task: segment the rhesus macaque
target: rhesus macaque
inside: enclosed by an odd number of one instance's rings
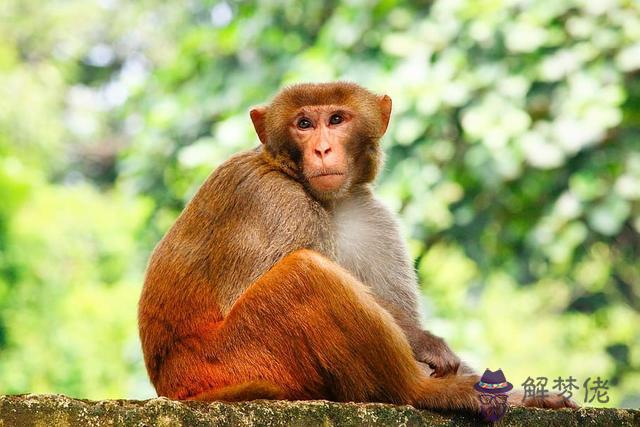
[[[478,393],[472,389],[478,375],[455,375],[461,362],[443,340],[424,330],[418,321],[416,276],[393,215],[373,196],[371,185],[381,165],[380,139],[386,131],[391,112],[391,98],[375,95],[353,83],[299,84],[282,90],[268,106],[252,109],[250,115],[262,146],[236,155],[220,166],[209,177],[156,248],[151,258],[139,307],[139,328],[148,373],[159,395],[175,399],[215,400],[286,399],[327,399],[337,401],[382,402],[413,405],[422,408],[479,410]],[[550,407],[573,406],[571,402],[556,396],[513,403]]]

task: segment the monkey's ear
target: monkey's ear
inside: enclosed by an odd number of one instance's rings
[[[250,116],[254,126],[256,132],[260,140],[264,144],[266,144],[267,140],[265,121],[266,111],[267,113],[267,107],[262,106],[260,107],[256,107],[250,110]]]
[[[386,131],[389,123],[392,107],[392,101],[390,97],[386,95],[381,95],[378,99],[381,114],[382,124],[381,132],[383,135]]]

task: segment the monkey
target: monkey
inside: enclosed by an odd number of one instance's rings
[[[377,95],[353,82],[296,84],[282,89],[268,105],[251,109],[250,117],[261,144],[257,148],[234,155],[212,172],[153,251],[148,264],[138,309],[139,331],[147,372],[158,394],[172,399],[237,401],[259,399],[324,399],[336,401],[383,402],[440,410],[480,410],[479,398],[473,387],[479,376],[460,373],[460,360],[442,339],[424,330],[419,321],[417,278],[394,216],[373,195],[372,184],[383,162],[380,141],[388,128],[393,103],[388,95]],[[511,404],[556,408],[576,406],[559,395],[525,399],[512,397]]]

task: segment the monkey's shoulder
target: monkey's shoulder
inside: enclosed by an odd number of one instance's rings
[[[210,207],[217,205],[231,205],[236,211],[244,208],[263,212],[271,210],[277,211],[285,209],[306,210],[316,210],[317,203],[305,190],[303,185],[266,160],[260,150],[251,150],[233,156],[213,171],[196,196],[202,199]]]
[[[224,247],[232,251],[234,242],[244,241],[243,246],[247,246],[259,236],[259,241],[275,250],[304,247],[316,239],[324,239],[328,232],[329,217],[326,211],[307,193],[302,184],[275,167],[262,157],[259,151],[249,151],[234,156],[219,166],[207,179],[186,207],[172,228],[171,233],[179,236],[180,241],[187,240],[194,244],[214,241],[217,247]]]
[[[236,155],[225,162],[212,172],[155,249],[148,271],[167,276],[175,273],[176,266],[180,266],[180,276],[188,273],[192,277],[200,271],[220,286],[226,286],[227,282],[237,283],[243,273],[251,280],[255,274],[265,271],[282,255],[297,249],[323,247],[315,242],[324,242],[329,234],[328,216],[325,210],[307,194],[303,186],[269,164],[255,150]],[[215,267],[215,274],[208,271]]]

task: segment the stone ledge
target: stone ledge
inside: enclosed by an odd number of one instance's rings
[[[0,396],[0,427],[11,426],[75,426],[79,425],[102,426],[358,426],[437,426],[460,425],[465,426],[481,424],[478,418],[462,414],[445,414],[415,409],[410,406],[398,406],[379,404],[336,403],[325,401],[260,401],[228,404],[224,403],[182,402],[160,398],[140,401],[124,400],[93,401],[71,398],[60,395],[30,395]],[[524,408],[511,409],[499,425],[511,426],[540,425],[548,426],[640,426],[640,410],[583,408],[578,410],[563,409],[558,411]]]

